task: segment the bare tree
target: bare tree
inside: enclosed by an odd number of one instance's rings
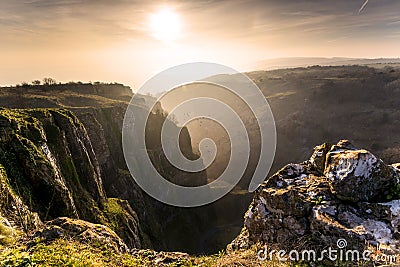
[[[52,85],[56,84],[56,80],[52,78],[44,78],[43,80],[43,84],[48,85]]]

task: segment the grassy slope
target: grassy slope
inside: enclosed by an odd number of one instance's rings
[[[257,260],[256,252],[252,250],[237,252],[228,255],[222,252],[214,255],[185,258],[178,259],[172,262],[158,263],[157,254],[153,251],[149,250],[139,256],[135,256],[130,254],[117,254],[98,244],[93,244],[89,245],[70,240],[59,239],[49,244],[43,243],[38,241],[30,245],[22,245],[9,248],[0,248],[0,266],[83,266],[160,266],[168,266],[172,267],[179,266],[267,266],[290,266],[287,264],[269,261],[265,262],[261,262]]]

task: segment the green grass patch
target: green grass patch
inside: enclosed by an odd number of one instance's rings
[[[6,248],[0,252],[0,267],[13,266],[21,267],[36,266],[69,266],[73,267],[94,266],[146,266],[146,259],[139,259],[127,254],[118,254],[108,250],[100,246],[83,244],[72,240],[59,239],[49,244],[43,243],[38,243],[30,248],[23,246],[12,248]]]
[[[13,244],[16,240],[17,236],[17,232],[11,228],[7,226],[2,223],[0,223],[0,247],[5,245],[9,245]]]

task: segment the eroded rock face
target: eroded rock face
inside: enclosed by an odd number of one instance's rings
[[[76,116],[69,111],[60,109],[5,109],[0,111],[0,215],[9,220],[12,225],[28,233],[40,226],[42,221],[52,220],[59,217],[68,217],[106,225],[115,230],[130,248],[140,248],[148,243],[143,236],[139,223],[139,218],[128,202],[123,200],[107,198],[103,183],[101,168],[91,141],[86,129]]]
[[[384,247],[386,252],[398,253],[400,246],[400,204],[398,188],[399,173],[396,169],[398,165],[387,165],[366,150],[358,149],[348,141],[342,140],[337,145],[325,144],[316,147],[310,160],[297,164],[289,164],[265,181],[256,191],[253,201],[245,215],[244,227],[240,235],[229,245],[228,249],[248,248],[255,244],[266,244],[270,247],[275,247],[284,249],[335,246],[337,240],[341,238],[346,239],[349,248],[364,248],[371,245]]]
[[[42,225],[42,223],[37,213],[30,211],[28,206],[24,204],[20,197],[13,192],[9,185],[9,181],[3,166],[0,164],[0,219],[1,217],[0,223],[9,227],[16,227],[24,231],[28,231],[33,230]]]
[[[0,162],[4,167],[5,173],[9,177],[8,184],[12,189],[30,209],[38,213],[42,220],[46,220],[61,216],[66,216],[94,221],[101,216],[97,209],[88,206],[89,203],[99,207],[106,201],[100,178],[96,158],[84,127],[73,114],[65,110],[42,110],[1,110],[0,117]]]

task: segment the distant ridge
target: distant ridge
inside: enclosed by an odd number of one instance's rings
[[[302,67],[306,67],[315,65],[328,66],[356,65],[364,65],[387,64],[400,64],[400,58],[375,58],[371,59],[365,58],[355,58],[335,57],[331,58],[317,57],[289,57],[287,58],[278,58],[259,61],[249,67],[250,70],[268,70],[288,68]]]

